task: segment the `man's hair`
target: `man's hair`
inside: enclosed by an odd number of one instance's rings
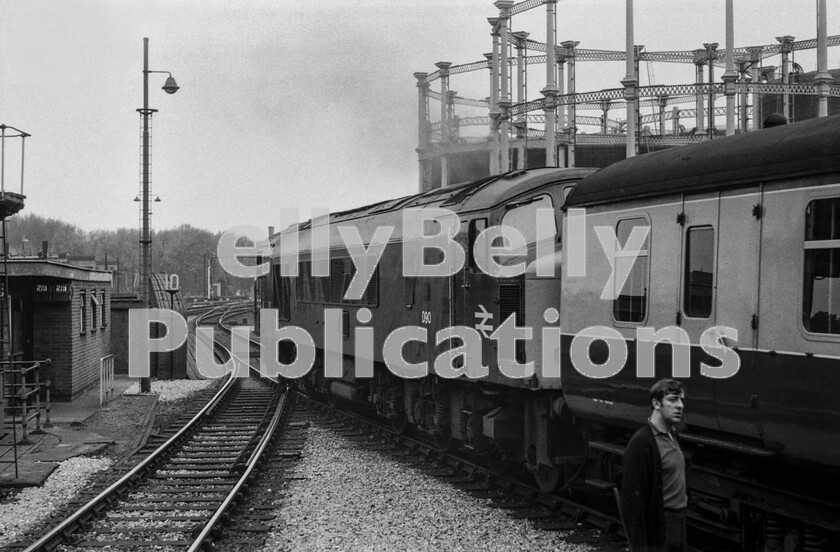
[[[679,395],[684,393],[684,388],[681,382],[674,379],[667,378],[657,381],[651,388],[649,394],[649,399],[652,410],[653,408],[653,401],[656,400],[662,402],[665,396],[672,394]]]

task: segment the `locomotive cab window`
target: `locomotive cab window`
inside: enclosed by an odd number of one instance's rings
[[[807,206],[804,251],[803,323],[805,329],[809,332],[831,334],[840,334],[840,197],[813,201]]]
[[[536,209],[553,209],[553,203],[550,195],[541,195],[510,204],[502,219],[500,224],[515,228],[524,236],[526,244],[533,244],[537,242],[537,238],[556,238],[557,234],[556,220],[551,216],[551,226],[547,228],[542,228],[538,237]]]
[[[714,296],[714,253],[715,239],[713,227],[709,226],[689,227],[686,233],[684,284],[684,312],[686,316],[697,318],[707,318],[711,316]]]
[[[634,251],[616,255],[615,264],[615,274],[628,274],[623,283],[616,282],[615,298],[613,304],[613,313],[615,321],[622,322],[640,323],[645,320],[648,300],[649,272],[649,256],[650,224],[647,219],[639,217],[619,221],[616,228],[616,235],[619,248],[627,249],[629,239],[635,228],[648,228],[648,232],[638,252]]]

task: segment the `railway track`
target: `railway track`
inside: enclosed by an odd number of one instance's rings
[[[27,548],[27,552],[51,550],[63,545],[73,549],[100,549],[104,547],[161,548],[195,551],[214,549],[215,544],[226,532],[226,527],[244,504],[272,443],[282,431],[294,404],[285,387],[274,381],[256,377],[228,378],[207,404],[182,427],[171,429],[156,437],[166,441],[159,445],[151,441],[140,453],[147,453],[140,462]],[[236,538],[230,544],[258,544],[266,528],[257,523],[238,526]]]
[[[622,526],[609,489],[599,489],[582,481],[577,481],[554,493],[545,493],[529,482],[527,477],[495,473],[493,469],[459,452],[440,451],[434,444],[412,436],[396,432],[392,428],[358,412],[334,408],[302,393],[301,397],[318,415],[320,425],[339,434],[365,448],[377,450],[396,457],[419,471],[447,482],[477,498],[489,499],[488,507],[502,509],[515,519],[527,519],[538,529],[549,531],[570,531],[569,542],[587,542],[598,546],[600,551],[623,551],[625,543]]]
[[[528,519],[536,529],[547,531],[565,531],[569,533],[564,539],[570,543],[587,543],[601,552],[627,552],[627,541],[616,503],[617,489],[600,480],[585,480],[570,473],[568,482],[553,493],[544,492],[530,482],[530,473],[498,473],[491,467],[459,451],[442,451],[430,440],[395,431],[390,425],[369,417],[363,410],[343,409],[341,404],[333,405],[300,391],[295,391],[304,405],[316,414],[316,424],[353,442],[361,448],[377,451],[402,463],[409,464],[413,469],[443,481],[479,499],[486,499],[488,507],[505,511],[512,519]],[[734,550],[714,534],[704,531],[690,529],[688,552],[730,552]]]

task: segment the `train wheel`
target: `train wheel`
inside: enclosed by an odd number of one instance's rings
[[[533,471],[534,478],[537,485],[542,492],[549,493],[554,492],[562,479],[562,471],[557,467],[548,466],[543,464],[539,464],[536,470]]]
[[[403,434],[407,432],[408,427],[408,423],[407,418],[404,412],[399,412],[390,418],[391,427],[393,431],[399,434]]]

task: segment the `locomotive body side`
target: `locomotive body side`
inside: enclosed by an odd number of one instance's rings
[[[538,208],[551,210],[553,231],[538,247],[544,262],[554,265],[560,257],[563,200],[575,184],[594,169],[531,169],[331,215],[327,241],[315,238],[318,221],[308,221],[282,232],[273,238],[270,277],[265,284],[267,304],[278,310],[277,325],[301,327],[314,338],[316,350],[313,370],[301,381],[310,391],[334,402],[343,401],[369,405],[399,429],[410,425],[430,435],[443,449],[458,443],[480,456],[527,465],[546,486],[555,485],[563,464],[581,460],[579,435],[570,436],[574,446],[565,451],[556,437],[571,429],[563,427],[556,408],[561,399],[556,356],[552,360],[554,376],[542,377],[541,350],[523,342],[502,344],[490,337],[502,322],[515,314],[517,326],[531,326],[536,334],[544,324],[543,311],[549,305],[559,308],[559,265],[554,278],[532,278],[537,255],[535,213]],[[403,215],[411,208],[422,212],[444,209],[457,216],[455,241],[465,252],[464,261],[452,275],[441,277],[404,275],[404,255],[418,256],[419,239],[411,243],[409,230],[403,227]],[[499,264],[524,263],[529,274],[500,278],[483,272],[474,252],[481,231],[504,223],[521,231],[528,246],[498,260]],[[358,233],[367,248],[378,228],[393,228],[362,300],[346,300],[345,295],[356,270],[339,228]],[[467,360],[465,355],[487,367],[488,375],[479,379],[439,377],[436,373],[435,362],[460,370]],[[523,363],[534,360],[537,377],[512,379],[500,371],[499,357]],[[428,378],[398,379],[388,368],[427,364]],[[437,339],[438,331],[462,327],[475,338],[470,344]],[[411,326],[414,338],[396,350],[387,341],[395,330]],[[288,363],[297,355],[293,344],[281,340],[279,357]],[[329,276],[315,277],[314,264],[319,256],[329,258]],[[297,234],[297,259],[281,256],[281,249],[289,249],[290,233]],[[326,339],[340,332],[341,353],[327,350]],[[438,250],[426,250],[423,264],[432,265],[442,260]],[[372,348],[362,344],[358,331],[372,331]],[[374,372],[359,378],[357,368],[370,362]],[[328,315],[341,319],[340,327],[326,328]],[[288,262],[297,262],[298,276],[282,275],[290,272]],[[433,222],[426,225],[431,236],[441,228]],[[445,352],[460,345],[466,345],[460,354]],[[342,376],[324,378],[325,371]]]

